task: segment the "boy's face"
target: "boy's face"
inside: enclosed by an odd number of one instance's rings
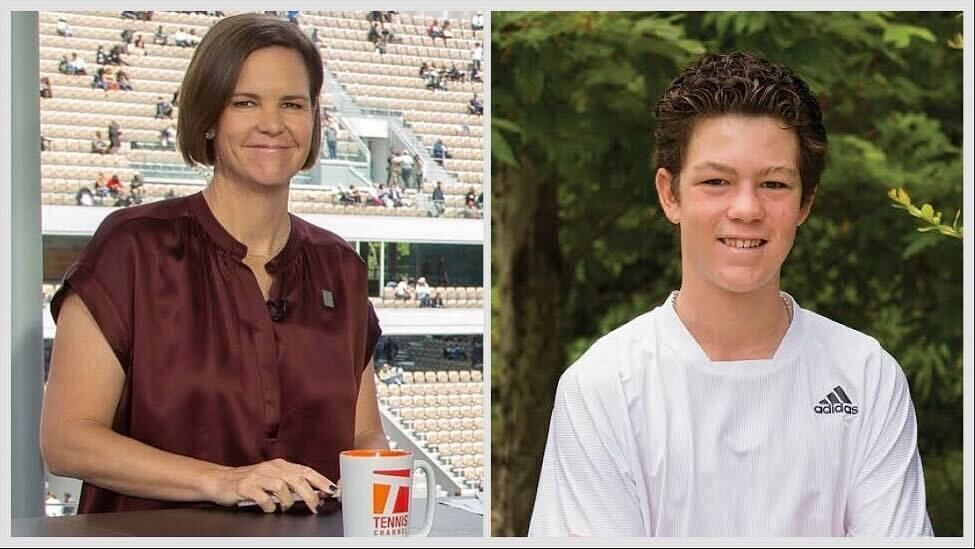
[[[804,207],[800,207],[802,189],[799,174],[799,147],[797,134],[775,118],[762,116],[723,115],[696,121],[684,157],[679,183],[679,198],[671,192],[672,173],[663,169],[657,170],[656,185],[666,215],[671,222],[680,224],[683,285],[711,287],[737,293],[749,293],[772,285],[778,290],[780,269],[793,244],[796,229],[808,216],[812,200]]]

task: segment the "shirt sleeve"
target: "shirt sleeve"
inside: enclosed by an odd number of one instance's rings
[[[81,298],[125,371],[127,371],[131,356],[134,297],[140,254],[136,239],[116,212],[106,217],[82,252],[80,257],[66,271],[62,284],[52,299],[51,310],[53,320],[57,322],[62,304],[69,290]]]
[[[581,383],[577,375],[579,363],[562,375],[557,392],[528,536],[646,536],[641,508],[630,469],[626,465],[622,442],[614,431],[614,425],[620,425],[620,414],[625,414],[622,391],[611,383],[606,387],[594,388],[589,382]]]
[[[848,496],[845,519],[847,535],[880,537],[899,536],[932,536],[933,532],[926,510],[925,487],[922,466],[917,446],[917,423],[906,377],[895,359],[882,349],[880,387],[877,393],[877,405],[882,407],[874,417],[874,425],[868,431],[867,449]]]
[[[367,299],[367,323],[366,338],[363,368],[367,366],[372,358],[378,340],[382,332],[377,314],[371,301]]]

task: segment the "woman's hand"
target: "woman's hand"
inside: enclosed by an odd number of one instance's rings
[[[310,467],[299,465],[279,458],[248,466],[223,468],[214,475],[209,499],[222,505],[234,505],[244,501],[253,501],[265,512],[270,513],[276,511],[276,505],[271,496],[276,496],[283,511],[287,511],[296,501],[296,497],[305,502],[309,510],[316,513],[320,502],[316,490],[331,495],[335,493],[337,487],[333,482]]]

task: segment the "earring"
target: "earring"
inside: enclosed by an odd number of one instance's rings
[[[209,140],[213,140],[215,136],[215,133],[213,129],[210,129],[206,131],[205,135],[205,139]]]

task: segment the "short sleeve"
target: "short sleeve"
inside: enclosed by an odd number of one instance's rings
[[[374,351],[379,338],[382,333],[378,317],[373,306],[372,302],[367,299],[367,322],[365,343],[364,360],[362,367],[365,368],[373,357]]]
[[[845,518],[847,535],[880,537],[899,536],[932,536],[933,532],[926,510],[925,486],[921,461],[917,447],[917,423],[906,377],[896,360],[881,349],[881,374],[877,393],[879,406],[867,434],[865,457],[858,470],[849,494]]]
[[[125,371],[129,370],[132,343],[133,310],[139,250],[134,236],[116,212],[106,217],[77,260],[66,271],[62,284],[51,300],[51,312],[54,322],[58,321],[60,310],[69,290],[77,294],[84,303]]]
[[[646,536],[641,506],[635,492],[635,484],[629,474],[622,445],[612,427],[620,424],[618,414],[624,413],[622,393],[616,398],[606,398],[607,394],[597,394],[589,383],[582,384],[576,375],[579,363],[562,375],[557,392],[528,536]]]

